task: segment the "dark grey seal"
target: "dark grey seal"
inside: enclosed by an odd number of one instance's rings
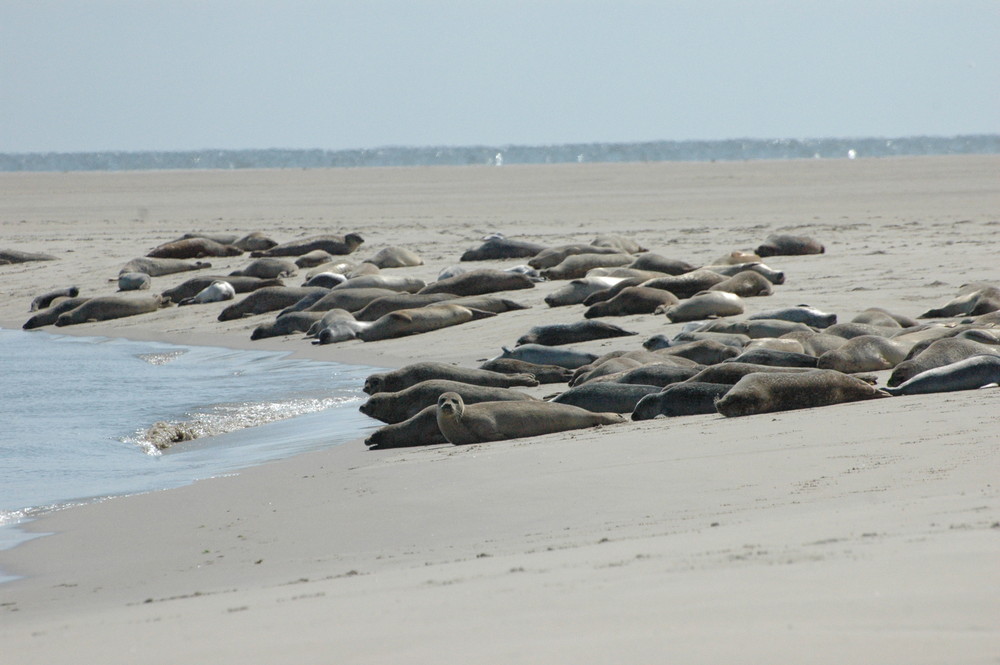
[[[698,382],[686,382],[673,385],[660,392],[643,397],[636,405],[631,417],[635,421],[654,419],[659,416],[671,417],[717,413],[715,402],[722,397],[731,389],[733,385]]]
[[[594,412],[631,413],[640,399],[647,395],[659,392],[662,388],[659,386],[605,382],[589,382],[569,389],[551,400],[554,403],[573,405]]]

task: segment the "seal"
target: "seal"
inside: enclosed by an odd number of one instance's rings
[[[802,323],[775,319],[762,319],[758,320],[730,321],[725,320],[713,321],[702,324],[691,332],[709,332],[739,334],[745,335],[753,339],[768,337],[780,337],[788,333],[794,332],[815,333],[812,328]]]
[[[569,383],[571,387],[579,386],[595,380],[619,376],[624,372],[642,367],[644,363],[639,359],[624,357],[617,357],[594,362],[576,369]]]
[[[555,267],[569,257],[581,254],[608,254],[621,255],[621,251],[612,247],[597,247],[589,244],[573,243],[544,249],[528,260],[528,266],[540,270]]]
[[[778,367],[738,362],[725,362],[705,367],[687,381],[694,382],[719,383],[732,385],[748,374],[763,372],[770,373],[801,373],[809,370],[801,368]]]
[[[247,293],[266,286],[285,286],[281,279],[262,279],[254,277],[214,276],[199,276],[187,280],[175,287],[166,290],[161,293],[164,299],[177,303],[185,299],[193,297],[216,281],[225,281],[232,286],[236,294]]]
[[[786,367],[817,368],[817,357],[800,353],[763,348],[756,348],[745,351],[734,358],[725,360],[724,362],[737,362],[771,366]]]
[[[655,362],[648,364],[642,364],[637,367],[620,372],[591,379],[591,381],[600,382],[607,381],[620,383],[658,386],[662,388],[689,379],[699,372],[701,368],[679,366],[672,363],[662,362]]]
[[[205,269],[212,267],[210,262],[199,261],[191,262],[179,259],[140,257],[131,260],[120,269],[119,274],[134,272],[141,272],[153,277],[161,276],[181,272]]]
[[[657,356],[662,358],[671,357],[685,358],[700,365],[713,365],[736,356],[740,354],[740,349],[713,339],[704,339],[694,341],[672,344],[668,347],[657,350]]]
[[[480,364],[479,369],[506,374],[530,374],[541,384],[566,383],[572,378],[573,370],[554,365],[541,365],[511,358],[497,358]]]
[[[421,382],[398,392],[383,392],[372,395],[358,408],[364,414],[387,423],[399,423],[415,415],[425,408],[436,403],[441,394],[448,392],[459,393],[467,403],[474,403],[492,401],[538,401],[532,396],[512,389],[482,386],[446,380],[435,379]]]
[[[700,292],[705,291],[716,284],[725,281],[726,277],[713,271],[702,269],[697,270],[677,276],[671,276],[653,279],[642,283],[644,287],[661,289],[669,291],[680,299],[689,298]]]
[[[276,311],[293,305],[303,298],[318,292],[327,293],[327,290],[320,287],[264,287],[251,292],[247,296],[223,309],[218,316],[218,321],[229,321],[253,315]]]
[[[440,396],[437,403],[437,421],[439,429],[451,444],[460,445],[529,437],[602,425],[616,424],[626,420],[618,413],[595,413],[579,408],[552,402],[491,402],[469,403],[459,393],[447,392]]]
[[[838,323],[827,327],[824,331],[825,333],[842,337],[849,340],[855,337],[864,336],[875,336],[888,337],[896,335],[901,331],[897,328],[893,327],[888,328],[866,324],[849,322],[847,323]]]
[[[532,375],[523,373],[515,374],[507,374],[480,369],[472,369],[439,362],[421,362],[405,366],[399,369],[384,373],[373,373],[366,378],[363,389],[369,395],[381,392],[397,392],[425,380],[443,379],[476,385],[509,388],[521,386],[533,387],[539,385],[539,381]]]
[[[221,302],[234,299],[236,294],[235,288],[229,282],[222,280],[216,280],[193,296],[189,298],[181,299],[178,305],[182,306],[215,302]]]
[[[549,346],[558,346],[584,342],[593,340],[629,336],[638,334],[615,325],[597,321],[584,320],[569,324],[551,324],[531,327],[529,331],[517,340],[516,346],[527,344],[537,344]]]
[[[404,292],[414,294],[421,291],[426,285],[423,280],[411,277],[374,274],[376,275],[362,275],[350,278],[333,288],[333,290],[341,290],[357,288],[378,288],[398,292]]]
[[[743,250],[734,250],[720,257],[712,263],[716,265],[736,265],[746,263],[757,262],[761,262],[761,257],[754,252]]]
[[[809,237],[786,234],[774,234],[767,237],[764,242],[756,248],[756,254],[763,258],[774,256],[803,255],[821,254],[825,252],[824,245]]]
[[[923,372],[957,362],[976,355],[1000,355],[1000,348],[967,339],[955,338],[944,338],[932,342],[918,354],[907,359],[896,365],[886,384],[890,387],[895,387]]]
[[[460,262],[520,258],[530,258],[547,249],[547,246],[536,243],[502,237],[490,237],[479,247],[468,250],[461,255]]]
[[[631,255],[615,253],[586,253],[568,256],[558,264],[549,268],[539,269],[542,276],[550,280],[576,279],[586,277],[589,270],[596,268],[624,266],[634,261]]]
[[[802,323],[814,328],[826,328],[837,323],[837,315],[833,313],[828,313],[806,305],[801,305],[793,307],[788,307],[768,310],[748,316],[747,320],[776,319]]]
[[[598,292],[606,290],[623,280],[623,278],[605,277],[583,277],[585,278],[574,279],[545,296],[544,300],[549,307],[557,307],[583,303],[587,297]]]
[[[759,273],[751,270],[744,270],[733,276],[709,287],[708,291],[720,291],[732,293],[742,297],[768,296],[772,294],[771,282]]]
[[[248,251],[268,249],[278,244],[260,231],[255,231],[240,237],[234,234],[220,234],[196,232],[191,232],[183,234],[178,240],[182,240],[192,238],[207,238],[216,242],[222,245],[232,245],[244,251]]]
[[[613,248],[623,253],[630,254],[646,253],[648,250],[636,241],[625,236],[614,234],[600,234],[593,239],[590,244],[595,247]]]
[[[77,307],[59,315],[55,322],[56,326],[65,326],[97,321],[103,321],[143,314],[157,311],[163,304],[162,298],[157,294],[138,297],[112,296],[103,296],[88,299]]]
[[[118,278],[118,291],[148,290],[151,285],[151,279],[148,274],[140,272],[130,272],[120,274]]]
[[[257,257],[300,256],[317,249],[323,250],[332,255],[338,256],[350,254],[356,250],[363,244],[364,240],[358,233],[350,233],[343,236],[337,235],[317,235],[276,245],[266,250],[253,251],[250,256]]]
[[[702,269],[711,271],[729,277],[748,270],[757,272],[769,280],[772,284],[779,285],[783,284],[785,280],[785,275],[783,271],[779,271],[759,262],[751,262],[749,263],[716,265],[704,266]]]
[[[798,409],[818,407],[857,401],[889,397],[889,393],[877,388],[862,380],[834,370],[816,369],[797,373],[755,373],[742,377],[716,404],[717,411],[727,417],[734,417]]]
[[[360,331],[357,336],[365,342],[370,342],[424,333],[484,318],[496,316],[494,313],[471,309],[448,303],[440,303],[417,308],[397,310],[381,317],[364,330]]]
[[[421,257],[413,251],[406,248],[395,246],[389,246],[380,250],[365,262],[373,264],[381,269],[420,266],[424,263]]]
[[[372,324],[368,322],[362,322],[351,319],[337,319],[325,324],[314,336],[313,344],[322,345],[352,340],[357,338],[359,333],[369,328]]]
[[[57,257],[44,253],[34,253],[11,249],[0,249],[0,265],[14,264],[37,261],[44,261],[57,260]]]
[[[559,348],[536,344],[525,344],[511,349],[502,346],[502,354],[496,358],[511,358],[542,365],[555,365],[574,370],[597,359],[596,355],[588,352],[578,351],[573,349]]]
[[[374,288],[355,288],[357,289],[331,290],[306,308],[311,311],[327,311],[333,309],[342,309],[352,312],[360,310],[376,299],[397,294],[397,292],[388,289]]]
[[[91,298],[85,297],[70,297],[56,302],[48,308],[40,310],[23,324],[22,328],[27,330],[49,325],[55,324],[61,314],[68,312],[78,307]]]
[[[697,294],[675,305],[665,308],[665,314],[673,323],[737,315],[743,313],[744,309],[742,299],[734,293],[715,291],[706,291]]]
[[[872,307],[864,310],[855,316],[850,322],[860,323],[888,328],[896,327],[903,328],[910,328],[920,325],[919,321],[903,315],[898,315],[878,307]]]
[[[342,274],[330,272],[323,272],[311,277],[304,282],[302,286],[321,286],[325,288],[331,289],[346,282],[348,278]]]
[[[649,338],[643,345],[647,350],[654,350],[678,345],[687,342],[708,339],[722,343],[740,350],[752,341],[749,336],[742,334],[721,333],[713,332],[681,331],[674,336],[672,340],[661,334]]]
[[[273,321],[259,325],[251,333],[251,340],[255,340],[298,333],[305,333],[319,320],[323,318],[324,314],[319,312],[306,312],[298,311],[280,315]]]
[[[337,260],[322,264],[307,271],[306,278],[309,279],[320,273],[330,272],[344,275],[347,278],[368,274],[379,274],[380,269],[373,264],[364,262],[357,263],[341,260]]]
[[[846,343],[847,339],[834,335],[822,333],[797,331],[784,334],[780,339],[786,339],[798,341],[802,347],[802,352],[817,357],[828,351],[838,348]]]
[[[345,309],[335,308],[324,312],[307,312],[311,315],[316,314],[322,314],[307,330],[305,334],[309,337],[318,337],[322,329],[331,325],[336,322],[358,322],[353,314]],[[367,326],[354,326],[354,332],[350,337],[352,340],[356,335],[356,331],[362,329]]]
[[[760,338],[752,340],[744,347],[743,351],[748,351],[756,349],[761,349],[773,351],[789,352],[799,354],[804,354],[805,350],[801,342],[796,339],[781,337],[779,338]]]
[[[660,416],[671,417],[694,415],[717,414],[715,402],[720,399],[731,389],[733,385],[698,382],[685,382],[673,385],[659,392],[645,396],[636,404],[631,416],[633,421],[649,420]]]
[[[417,292],[421,294],[440,293],[448,293],[458,296],[471,296],[511,290],[517,290],[534,288],[535,284],[530,278],[523,274],[489,269],[478,269],[450,278],[432,282]]]
[[[31,303],[29,311],[33,312],[49,307],[55,299],[60,297],[73,298],[79,296],[79,289],[76,285],[70,287],[53,290],[34,298]]]
[[[932,309],[922,314],[917,318],[944,318],[960,316],[976,316],[990,313],[1000,310],[1000,288],[986,285],[981,288],[961,288],[958,296],[941,307]]]
[[[1000,383],[1000,356],[990,354],[973,356],[956,362],[922,372],[895,387],[886,388],[887,393],[895,396],[957,391],[978,389]]]
[[[355,318],[360,321],[372,322],[389,313],[398,310],[415,308],[456,299],[452,294],[433,294],[417,295],[403,292],[376,298],[359,310],[355,311]]]
[[[365,444],[371,449],[382,449],[419,446],[439,444],[445,444],[449,442],[442,433],[437,422],[437,403],[425,408],[412,417],[399,423],[385,425],[374,432],[365,439]]]
[[[681,260],[669,258],[654,252],[648,252],[636,258],[627,267],[633,269],[663,273],[669,275],[676,276],[696,270],[698,267]]]
[[[295,275],[298,269],[295,263],[286,259],[271,257],[265,257],[251,261],[247,266],[239,270],[234,271],[229,274],[232,276],[250,276],[264,279],[288,277]]]
[[[192,237],[173,241],[160,245],[145,255],[152,258],[194,259],[208,257],[220,257],[237,256],[243,254],[244,250],[232,245],[220,243],[206,237]]]
[[[821,369],[831,369],[846,373],[866,372],[892,369],[906,358],[909,349],[889,339],[875,335],[862,335],[850,339],[843,345],[836,349],[828,351],[818,358],[817,366]]]
[[[657,393],[661,390],[660,386],[591,381],[571,388],[552,399],[553,403],[574,405],[588,411],[597,412],[631,413],[639,401],[647,395]]]
[[[669,291],[638,286],[631,286],[624,289],[608,300],[593,304],[584,313],[585,319],[608,316],[623,316],[635,314],[651,314],[661,307],[668,307],[679,303],[677,297]]]
[[[317,249],[306,253],[296,258],[293,263],[297,267],[302,269],[313,268],[330,262],[335,260],[334,256],[322,249]]]

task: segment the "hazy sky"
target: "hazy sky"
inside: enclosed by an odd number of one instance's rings
[[[0,0],[0,152],[281,148],[339,149],[399,145],[492,145],[737,138],[792,138],[1000,133],[1000,4],[997,0],[649,1],[462,0],[238,1],[210,0]]]

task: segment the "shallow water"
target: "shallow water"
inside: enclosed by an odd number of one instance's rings
[[[0,329],[0,422],[5,423],[0,436],[0,526],[15,524],[40,512],[95,498],[145,492],[175,487],[302,452],[324,448],[358,438],[372,422],[356,410],[363,400],[361,385],[373,368],[287,358],[287,353],[176,345]],[[157,422],[195,432],[200,438],[180,442],[160,451],[147,435],[147,430]],[[0,530],[0,549],[26,539],[8,527]]]

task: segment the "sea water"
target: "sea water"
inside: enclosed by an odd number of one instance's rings
[[[376,368],[294,359],[281,352],[236,350],[0,329],[0,549],[26,539],[13,525],[44,511],[99,498],[172,488],[305,451],[332,446],[360,437],[373,421],[358,412],[364,378]],[[188,432],[196,438],[160,448],[150,429]]]

